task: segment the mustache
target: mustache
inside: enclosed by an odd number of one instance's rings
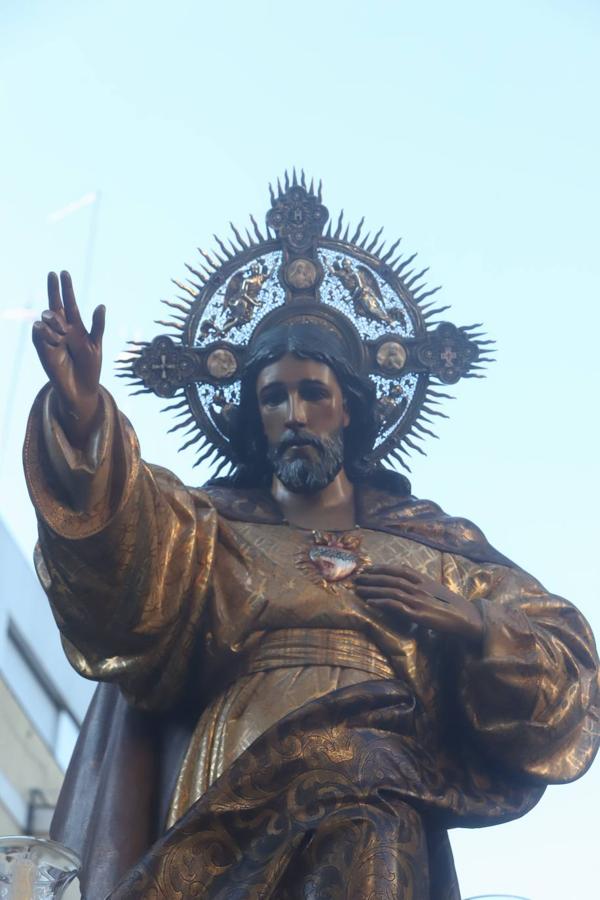
[[[321,439],[309,432],[298,432],[286,431],[282,436],[277,446],[273,448],[277,457],[280,457],[288,449],[292,447],[305,446],[311,446],[322,452],[325,450],[325,444]]]

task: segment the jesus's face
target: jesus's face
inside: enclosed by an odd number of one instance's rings
[[[299,493],[316,493],[332,481],[343,466],[343,429],[350,423],[339,382],[331,368],[324,363],[309,359],[301,359],[290,353],[262,369],[257,380],[257,399],[268,447],[269,458],[278,478],[289,490]]]

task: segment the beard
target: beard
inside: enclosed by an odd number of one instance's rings
[[[300,435],[286,431],[278,445],[268,449],[268,458],[273,467],[274,474],[290,492],[302,494],[313,494],[322,490],[333,481],[342,468],[344,459],[344,447],[342,430],[327,438],[319,438],[309,433]],[[286,459],[285,454],[290,447],[299,445],[314,447],[319,455],[316,460],[305,458]]]

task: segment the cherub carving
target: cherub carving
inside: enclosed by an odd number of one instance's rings
[[[232,329],[240,326],[250,321],[256,307],[260,306],[259,295],[260,291],[269,274],[269,270],[266,265],[259,261],[252,264],[246,272],[237,272],[230,280],[225,293],[224,304],[230,315],[222,329],[222,333],[226,334]]]
[[[223,435],[228,435],[230,430],[231,422],[231,417],[235,414],[236,404],[227,399],[223,390],[220,388],[215,391],[211,404],[210,409],[211,416],[216,426]]]
[[[397,421],[407,402],[402,385],[398,384],[390,384],[387,393],[378,398],[376,406],[376,414],[380,425],[387,429]]]
[[[365,266],[358,266],[354,269],[348,257],[344,257],[341,261],[337,259],[329,271],[338,278],[349,293],[357,315],[368,318],[390,325],[396,322],[405,323],[404,313],[396,307],[386,311],[379,286],[371,271]]]

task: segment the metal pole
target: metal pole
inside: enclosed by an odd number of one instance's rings
[[[3,467],[14,406],[19,383],[20,375],[24,353],[25,339],[30,327],[30,323],[27,318],[21,325],[17,340],[16,352],[9,385],[7,401],[5,411],[3,418],[1,439],[0,446],[0,479],[2,476]],[[31,303],[24,309],[31,310]]]
[[[87,306],[89,299],[96,242],[97,238],[99,213],[101,197],[101,190],[96,190],[96,198],[92,206],[89,231],[85,259],[82,286],[80,293],[81,301],[80,306],[87,311]]]

